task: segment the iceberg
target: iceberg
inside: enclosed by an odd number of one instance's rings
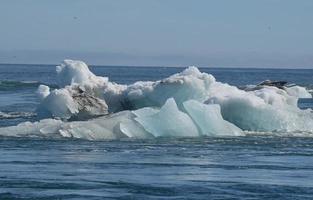
[[[216,137],[227,136],[243,136],[250,132],[269,132],[289,135],[296,132],[302,132],[313,133],[313,113],[311,109],[301,110],[297,107],[298,98],[313,98],[306,88],[295,85],[291,87],[277,87],[269,85],[264,85],[244,90],[227,84],[216,81],[212,75],[200,72],[196,67],[188,67],[181,72],[159,81],[141,81],[128,85],[119,84],[109,81],[108,77],[97,76],[90,71],[85,63],[81,61],[65,60],[62,64],[56,67],[58,84],[59,88],[52,90],[47,86],[43,85],[38,86],[37,94],[40,101],[37,112],[40,121],[22,123],[16,126],[0,128],[0,135],[7,136],[31,136],[81,138],[91,140],[108,140],[122,138],[138,138],[142,139],[160,137],[191,137],[212,136]]]

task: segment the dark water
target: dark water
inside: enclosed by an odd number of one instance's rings
[[[313,139],[294,138],[244,137],[246,138],[222,138],[170,139],[166,138],[150,141],[125,141],[95,142],[76,140],[64,140],[54,141],[27,139],[2,139],[0,143],[1,152],[0,163],[0,185],[1,199],[22,197],[26,198],[53,199],[100,199],[104,197],[126,199],[228,199],[236,198],[260,199],[313,199]]]
[[[54,140],[30,138],[0,138],[0,199],[157,199],[313,199],[313,138],[257,136],[222,138],[203,138],[187,139],[161,138],[153,140],[88,141],[67,139],[61,140]],[[18,122],[35,120],[33,114],[38,102],[34,93],[40,82],[56,88],[55,66],[13,65],[0,65],[0,126],[16,125]],[[199,69],[214,75],[217,80],[238,86],[249,84],[255,84],[266,79],[284,80],[311,88],[313,83],[313,70],[234,69]],[[120,83],[131,83],[138,80],[155,80],[166,77],[182,70],[181,68],[105,67],[91,67],[92,71],[98,75],[109,76],[111,80]],[[15,114],[21,117],[7,117]]]

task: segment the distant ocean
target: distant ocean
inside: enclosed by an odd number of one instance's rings
[[[270,135],[265,136],[181,138],[161,138],[145,140],[139,140],[123,139],[111,141],[90,141],[75,139],[52,139],[20,137],[0,137],[0,199],[101,199],[105,198],[122,199],[313,199],[313,137],[281,137]],[[35,110],[39,103],[36,94],[37,88],[41,83],[57,89],[55,66],[41,65],[11,65],[1,64],[0,69],[0,127],[12,126],[27,121],[36,121]],[[256,84],[267,79],[274,80],[282,80],[302,86],[312,91],[313,87],[313,69],[278,69],[198,68],[203,72],[211,74],[219,81],[240,87],[245,85]],[[124,84],[129,84],[138,81],[153,81],[161,79],[182,71],[182,68],[164,67],[144,67],[90,66],[91,71],[97,75],[109,77],[111,81]]]

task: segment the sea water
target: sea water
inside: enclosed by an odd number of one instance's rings
[[[141,140],[127,139],[122,139],[110,141],[90,141],[64,138],[54,139],[19,137],[0,137],[0,199],[94,199],[111,198],[128,199],[132,198],[143,199],[231,199],[235,198],[248,199],[313,199],[313,139],[309,137],[280,137],[268,133],[268,135],[257,136],[227,137],[173,138],[161,138]],[[35,92],[41,83],[57,89],[55,66],[41,65],[0,65],[0,127],[12,126],[25,121],[36,121],[36,115],[35,110],[39,103]],[[284,80],[311,89],[313,84],[313,70],[261,69],[237,69],[199,68],[203,72],[210,73],[219,81],[228,83],[239,87],[244,85],[255,84],[267,79],[276,80]],[[159,67],[112,67],[90,66],[91,71],[97,75],[110,77],[111,81],[123,84],[128,84],[138,81],[155,81],[169,76],[182,70],[181,68]]]

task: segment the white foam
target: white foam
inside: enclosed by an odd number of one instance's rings
[[[36,116],[36,113],[28,112],[4,112],[0,111],[0,119],[8,119],[23,118],[30,118]]]

